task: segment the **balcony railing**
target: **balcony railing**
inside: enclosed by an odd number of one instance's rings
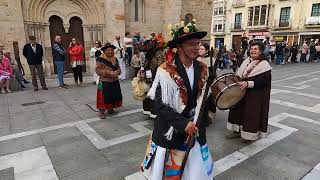
[[[307,27],[320,27],[320,16],[314,16],[312,17],[306,17],[305,20],[304,26]]]
[[[237,7],[244,7],[245,5],[245,0],[233,0],[232,5],[232,7],[236,8]]]
[[[278,20],[274,20],[272,23],[272,28],[273,30],[280,29],[291,29],[292,27],[292,19],[288,19],[290,20],[282,21]]]
[[[230,27],[230,30],[233,31],[243,31],[243,26],[240,24],[234,24],[232,23]]]

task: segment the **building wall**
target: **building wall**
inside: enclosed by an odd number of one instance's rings
[[[17,41],[21,50],[25,42],[25,35],[23,19],[22,17],[21,4],[20,0],[3,0],[1,1],[0,2],[0,25],[1,23],[0,30],[0,42],[4,44],[5,48],[5,51],[8,51],[13,52],[13,41]],[[22,56],[21,52],[19,56]],[[21,62],[24,63],[24,61]]]
[[[197,23],[196,23],[199,29],[203,31],[207,31],[208,33],[207,37],[204,38],[204,40],[210,40],[211,25],[212,9],[212,0],[183,0],[181,16],[179,17],[182,19],[184,19],[185,15],[189,13],[191,13],[196,20],[197,18]]]
[[[134,22],[130,16],[132,16],[130,11],[132,7],[131,6],[130,1],[125,1],[125,18],[126,22],[125,23],[125,27],[126,31],[131,32],[139,32],[143,35],[147,35],[149,36],[151,32],[159,32],[163,30],[163,23],[164,25],[163,18],[164,0],[144,0],[144,5],[145,9],[144,10],[140,7],[139,11],[144,11],[144,15],[143,20],[139,19],[139,22]]]
[[[270,33],[269,37],[273,38],[277,36],[283,36],[291,41],[290,42],[296,41],[301,43],[303,38],[311,38],[316,36],[307,36],[308,33],[313,34],[320,34],[320,26],[310,26],[306,27],[305,22],[305,18],[311,16],[312,3],[319,3],[319,0],[307,0],[309,1],[301,0],[244,0],[244,6],[236,7],[232,6],[234,0],[229,0],[231,1],[226,1],[227,11],[226,25],[225,36],[224,36],[227,48],[227,49],[231,49],[232,40],[232,36],[236,35],[240,35],[244,33],[248,34],[251,29],[248,28],[248,8],[254,6],[270,4],[270,8],[268,18],[268,24],[267,28]],[[290,28],[279,28],[279,24],[281,9],[285,7],[291,7],[290,16],[291,21]],[[242,13],[242,26],[244,31],[233,31],[231,26],[235,22],[235,13]],[[215,36],[212,36],[211,39],[215,39]],[[259,31],[258,27],[255,31]]]

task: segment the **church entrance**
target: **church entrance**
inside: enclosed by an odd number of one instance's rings
[[[69,22],[70,26],[68,30],[65,29],[63,24],[63,20],[58,16],[52,15],[49,19],[49,23],[50,23],[49,27],[50,31],[51,44],[55,43],[54,42],[55,36],[61,36],[62,42],[63,47],[67,50],[72,39],[72,38],[76,38],[84,47],[84,39],[83,32],[82,21],[80,18],[76,17],[72,17]],[[65,73],[69,73],[72,72],[72,68],[69,62],[69,56],[67,56],[65,63]],[[57,74],[55,64],[54,66],[54,72]],[[84,72],[86,69],[84,64],[83,69]],[[82,55],[85,56],[85,54]]]

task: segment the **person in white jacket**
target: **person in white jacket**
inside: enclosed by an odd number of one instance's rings
[[[97,40],[97,42],[96,40],[94,46],[90,51],[90,71],[93,75],[93,82],[94,84],[98,84],[99,80],[99,77],[95,71],[96,65],[96,58],[100,56],[101,55],[101,51],[100,50],[102,46],[101,42]]]
[[[115,51],[115,55],[119,62],[120,67],[121,71],[121,74],[117,77],[119,77],[119,80],[125,80],[125,69],[126,65],[124,60],[125,54],[125,48],[124,44],[121,40],[120,36],[115,36],[115,41],[114,39],[113,45],[117,48],[113,51]]]

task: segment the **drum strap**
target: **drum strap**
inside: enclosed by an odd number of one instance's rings
[[[246,79],[251,72],[252,72],[255,67],[259,65],[261,61],[259,61],[253,65],[246,73],[242,78],[242,79]]]

